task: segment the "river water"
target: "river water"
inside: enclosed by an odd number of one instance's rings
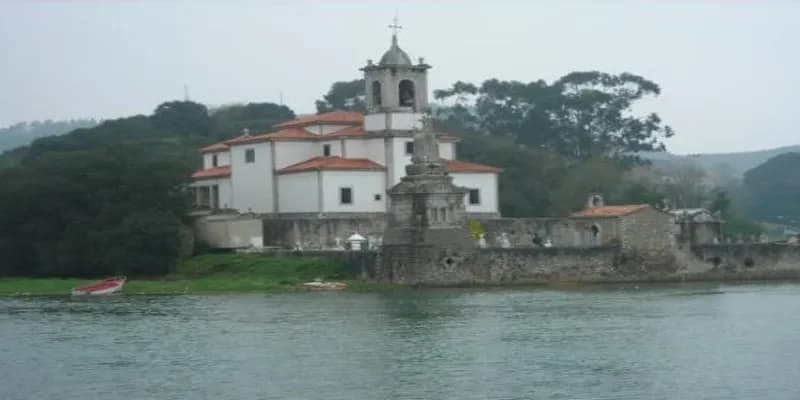
[[[412,290],[387,293],[307,293],[189,296],[116,296],[108,298],[74,299],[67,297],[0,298],[0,399],[405,399],[800,399],[800,284],[690,285],[591,286],[570,290],[534,289]]]

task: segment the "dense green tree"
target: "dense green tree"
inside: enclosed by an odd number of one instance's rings
[[[732,202],[726,191],[717,191],[714,195],[713,199],[709,206],[709,210],[714,213],[717,213],[721,215],[728,215],[731,210],[731,206]]]
[[[295,118],[295,114],[289,107],[272,103],[249,103],[242,105],[230,105],[221,107],[213,111],[211,115],[214,125],[215,136],[220,139],[228,138],[240,135],[246,129],[252,133],[268,132],[275,124]]]
[[[363,79],[348,81],[341,81],[335,82],[321,100],[316,101],[317,113],[323,113],[338,110],[345,110],[363,112],[366,110],[365,99],[365,84]]]
[[[662,139],[673,136],[672,128],[663,124],[659,116],[653,113],[640,117],[631,112],[636,102],[647,96],[656,96],[661,93],[658,85],[642,77],[626,73],[614,75],[594,71],[570,73],[551,84],[541,81],[527,83],[492,79],[485,81],[476,92],[474,85],[458,82],[449,89],[435,91],[435,98],[445,100],[454,96],[464,98],[475,97],[474,108],[480,127],[490,134],[514,137],[517,142],[533,148],[538,148],[581,159],[600,157],[624,158],[637,151],[661,151],[665,149]]]
[[[141,274],[158,274],[166,272],[178,258],[180,246],[176,245],[177,231],[188,209],[188,197],[183,185],[192,167],[178,154],[186,151],[178,145],[163,143],[121,144],[105,148],[77,151],[50,152],[19,166],[0,172],[0,178],[5,184],[0,193],[0,246],[9,256],[9,262],[3,263],[0,273],[35,276],[98,276],[116,273]]]
[[[564,215],[584,207],[590,193],[604,193],[607,202],[615,203],[614,199],[616,192],[623,184],[623,170],[618,164],[608,160],[597,158],[572,165],[559,181],[557,187],[551,192],[551,204],[556,215]]]
[[[210,134],[212,127],[212,122],[207,109],[205,105],[189,101],[171,101],[159,105],[155,110],[151,118],[152,123],[155,128],[182,135],[205,136]]]

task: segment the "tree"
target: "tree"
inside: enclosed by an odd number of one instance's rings
[[[154,127],[171,132],[187,136],[205,136],[209,135],[212,126],[208,111],[205,105],[189,101],[172,101],[158,105],[151,119]]]
[[[718,213],[720,215],[728,215],[730,211],[731,205],[731,200],[725,191],[717,191],[714,196],[714,198],[709,206],[709,210],[714,213]]]
[[[667,182],[664,186],[664,190],[673,208],[695,208],[704,207],[709,190],[706,180],[707,175],[704,169],[695,163],[690,162],[686,162],[678,165],[669,171],[666,178]]]
[[[365,84],[363,79],[335,82],[331,87],[326,95],[324,95],[322,100],[316,100],[317,113],[323,113],[338,110],[343,110],[363,112],[366,111],[365,96]]]
[[[517,142],[532,148],[542,149],[581,159],[600,157],[625,158],[638,151],[664,151],[665,147],[661,139],[673,136],[672,128],[663,124],[658,114],[652,113],[641,117],[633,114],[632,107],[638,101],[647,96],[656,96],[661,93],[658,85],[642,77],[626,73],[614,75],[594,71],[569,73],[551,84],[541,81],[530,82],[487,80],[478,89],[474,105],[480,127],[489,134],[513,136]],[[475,86],[458,81],[452,88],[435,92],[436,99],[443,100],[455,96],[463,99],[475,95]]]
[[[211,115],[214,125],[214,130],[215,136],[219,139],[224,139],[240,135],[246,129],[253,133],[269,131],[275,124],[295,118],[295,114],[288,106],[271,103],[249,103],[244,105],[230,105],[221,107],[213,111]]]
[[[584,207],[590,193],[604,193],[606,200],[610,203],[615,203],[616,191],[622,186],[623,170],[618,164],[611,161],[599,158],[595,158],[581,163],[574,164],[560,180],[557,188],[552,192],[550,200],[556,215],[565,215]]]

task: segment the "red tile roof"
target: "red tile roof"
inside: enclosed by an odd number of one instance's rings
[[[352,126],[327,134],[318,136],[319,140],[323,140],[335,138],[354,137],[367,135],[366,131],[364,131],[362,126]]]
[[[648,204],[640,204],[638,205],[624,205],[604,206],[592,208],[588,208],[571,214],[571,217],[582,218],[592,218],[615,217],[628,215],[650,207]]]
[[[284,129],[274,132],[254,135],[240,136],[223,142],[227,145],[237,145],[278,140],[289,140],[316,139],[318,136],[300,128],[290,128]]]
[[[198,151],[202,153],[217,152],[227,151],[230,147],[224,142],[219,142],[199,149]]]
[[[335,111],[333,112],[307,116],[302,117],[275,125],[276,128],[303,127],[310,125],[362,125],[364,117],[360,112],[341,111]]]
[[[463,161],[451,160],[442,160],[448,172],[455,173],[498,173],[502,171],[501,169],[491,166],[474,163],[467,162]]]
[[[220,167],[211,168],[209,169],[199,170],[192,174],[190,178],[198,180],[205,179],[212,179],[216,178],[229,177],[231,174],[231,170],[230,166],[222,166]]]
[[[302,172],[317,170],[385,170],[385,167],[371,160],[362,158],[356,159],[346,158],[335,156],[330,157],[315,157],[305,161],[291,165],[277,171],[280,174]]]

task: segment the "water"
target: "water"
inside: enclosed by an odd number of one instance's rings
[[[532,399],[800,399],[800,284],[706,285],[589,287],[573,290],[425,290],[390,293],[311,293],[193,296],[121,296],[99,299],[71,299],[66,297],[0,298],[0,399]]]

